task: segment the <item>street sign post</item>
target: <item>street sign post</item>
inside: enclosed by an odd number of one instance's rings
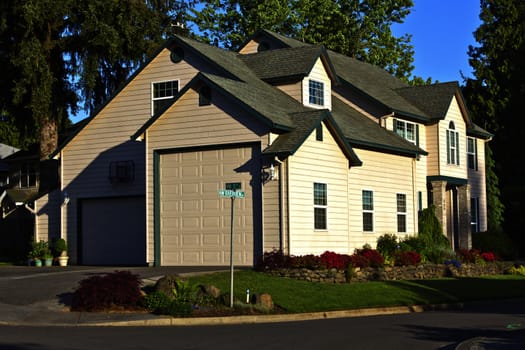
[[[231,198],[231,226],[230,249],[230,307],[233,308],[233,289],[234,271],[233,258],[234,250],[233,246],[234,238],[234,218],[235,198],[239,198],[241,199],[245,198],[245,192],[241,190],[241,182],[235,183],[226,183],[225,189],[219,189],[218,193],[221,198]]]

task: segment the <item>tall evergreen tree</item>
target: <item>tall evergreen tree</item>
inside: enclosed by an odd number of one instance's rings
[[[97,105],[104,102],[108,97],[130,74],[172,29],[171,23],[183,22],[187,4],[183,1],[169,0],[94,0],[86,1],[64,0],[3,0],[0,4],[0,58],[6,77],[0,81],[0,109],[11,128],[15,127],[21,138],[19,144],[25,147],[36,138],[40,143],[40,155],[43,159],[56,148],[59,128],[67,123],[69,111],[76,111],[78,102],[82,102],[89,112]],[[14,135],[15,131],[4,134]]]
[[[465,93],[476,120],[481,126],[495,133],[491,146],[496,164],[495,171],[500,180],[502,200],[505,207],[504,222],[504,230],[518,241],[523,253],[525,253],[525,237],[521,233],[525,224],[525,203],[523,199],[525,195],[525,170],[523,166],[524,156],[519,150],[521,141],[525,138],[525,119],[522,115],[525,108],[525,41],[525,2],[518,0],[482,0],[480,16],[482,23],[474,34],[479,46],[469,48],[470,64],[473,68],[474,78],[466,81]]]
[[[322,43],[328,48],[340,53],[365,61],[383,68],[398,77],[407,80],[413,69],[413,48],[410,44],[411,36],[395,37],[391,30],[392,23],[402,23],[413,5],[413,0],[253,0],[212,0],[210,1],[199,1],[201,10],[194,10],[192,19],[206,38],[212,41],[216,39],[226,48],[236,49],[250,35],[258,29],[268,29],[293,38],[310,43]]]

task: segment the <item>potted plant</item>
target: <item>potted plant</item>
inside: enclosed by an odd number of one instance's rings
[[[42,240],[40,241],[33,241],[31,244],[31,250],[28,255],[29,258],[34,262],[35,266],[39,266],[38,267],[42,266],[42,259],[46,253],[49,253],[49,247],[47,242]]]
[[[44,262],[44,265],[48,267],[53,265],[53,256],[49,250],[47,250],[42,254],[42,258]]]
[[[67,266],[68,259],[67,252],[67,243],[63,238],[59,238],[54,244],[54,250],[58,260],[59,266]]]

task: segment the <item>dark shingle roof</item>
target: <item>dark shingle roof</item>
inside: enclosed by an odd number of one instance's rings
[[[323,46],[312,45],[312,46],[271,50],[253,54],[240,55],[241,60],[261,79],[267,81],[271,81],[289,79],[301,79],[309,74],[318,58],[322,55],[327,53]]]
[[[407,87],[396,89],[397,93],[426,113],[432,120],[445,118],[453,98],[459,90],[459,86],[457,82],[448,82],[446,83],[442,83],[427,85]]]
[[[379,150],[385,152],[413,156],[419,154],[428,154],[424,150],[398,136],[397,134],[382,127],[376,122],[361,114],[351,107],[336,97],[332,95],[332,114],[334,119],[352,147]]]

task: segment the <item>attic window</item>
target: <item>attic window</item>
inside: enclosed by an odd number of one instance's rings
[[[110,162],[109,173],[109,179],[111,183],[125,183],[130,182],[134,180],[134,163],[131,159],[126,161],[116,161]]]
[[[324,106],[324,83],[313,80],[309,80],[309,103],[315,105]]]
[[[211,90],[209,86],[204,86],[200,88],[199,93],[199,106],[204,106],[211,105]]]
[[[170,58],[173,63],[177,63],[181,62],[184,58],[184,50],[180,47],[174,47],[176,48],[172,49],[170,56]]]
[[[177,94],[179,82],[176,80],[171,81],[156,82],[152,84],[152,115],[154,115],[164,108],[174,97]]]
[[[257,52],[261,52],[266,51],[270,49],[270,46],[268,42],[264,41],[260,42],[257,48]]]

